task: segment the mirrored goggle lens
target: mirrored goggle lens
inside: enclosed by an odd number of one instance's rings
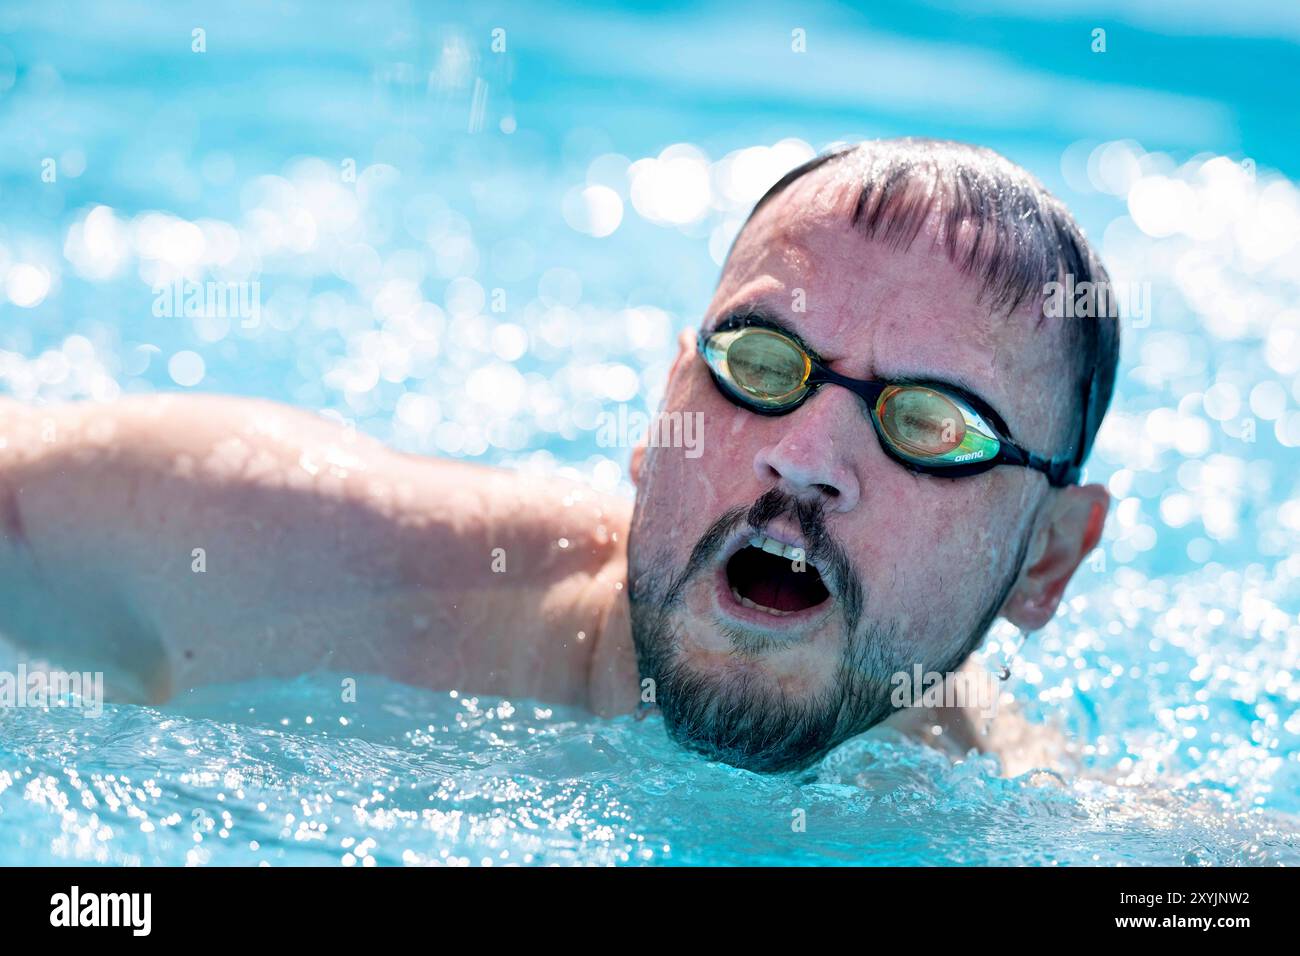
[[[907,460],[934,467],[949,467],[973,465],[995,459],[1001,445],[992,430],[974,410],[944,393],[922,386],[888,386],[877,400],[876,413],[882,432],[894,451]]]
[[[797,400],[803,392],[811,367],[808,357],[795,343],[780,334],[760,329],[748,329],[737,332],[726,347],[725,356],[727,377],[747,397],[764,405],[777,406]]]

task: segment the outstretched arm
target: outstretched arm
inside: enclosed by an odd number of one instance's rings
[[[313,415],[273,403],[208,396],[157,396],[40,409],[0,400],[0,632],[31,653],[64,668],[104,670],[111,686],[128,699],[157,701],[199,684],[290,674],[323,667],[349,674],[373,673],[427,686],[521,694],[583,704],[588,649],[577,633],[594,634],[600,623],[605,574],[626,521],[622,507],[569,484],[539,488],[506,472],[404,455]]]

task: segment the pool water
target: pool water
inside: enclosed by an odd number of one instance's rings
[[[1069,32],[1008,1],[997,20],[969,21],[938,4],[900,4],[870,21],[830,7],[801,12],[810,58],[789,62],[789,16],[751,11],[739,27],[724,8],[597,11],[495,7],[430,19],[403,5],[233,5],[217,20],[199,5],[131,19],[65,3],[17,4],[0,15],[0,391],[33,403],[185,389],[257,395],[317,409],[404,449],[577,478],[625,496],[628,449],[601,444],[601,413],[655,408],[677,331],[698,321],[733,231],[755,198],[781,172],[839,137],[925,133],[980,140],[1024,163],[1076,209],[1119,283],[1131,290],[1116,400],[1088,468],[1115,499],[1104,542],[1082,567],[1056,620],[1025,642],[1006,687],[1033,720],[1057,725],[1080,746],[1081,773],[1001,776],[992,757],[957,761],[884,730],[848,742],[803,775],[763,776],[703,760],[670,744],[658,718],[607,720],[539,702],[363,681],[356,702],[340,701],[340,674],[202,688],[161,707],[110,705],[95,719],[72,707],[0,709],[0,864],[809,864],[1274,865],[1300,862],[1300,234],[1299,171],[1276,89],[1177,69],[1182,44],[1294,77],[1295,47],[1242,27],[1231,41],[1160,37],[1148,23],[1127,24],[1104,77],[1087,55],[1035,56]],[[159,294],[178,282],[226,283],[254,297],[256,314],[165,314]],[[995,668],[1017,638],[998,626],[981,655]],[[1064,117],[1042,105],[1065,92],[1094,108]],[[1042,96],[969,97],[981,87],[1035,90]],[[883,86],[863,49],[905,83]],[[0,644],[0,670],[16,669],[20,653]]]
[[[804,775],[763,776],[688,755],[669,742],[658,718],[605,720],[540,702],[440,693],[366,678],[355,703],[340,703],[339,674],[202,689],[165,708],[108,705],[99,719],[68,709],[0,711],[0,864],[56,859],[115,864],[179,863],[216,865],[811,864],[1300,865],[1294,715],[1286,681],[1257,677],[1295,651],[1295,640],[1266,622],[1212,624],[1214,608],[1244,604],[1280,621],[1276,596],[1296,591],[1292,572],[1248,577],[1203,572],[1169,590],[1158,581],[1143,590],[1143,607],[1125,587],[1101,586],[1045,630],[1015,687],[1037,720],[1058,720],[1088,744],[1085,773],[1068,779],[1046,772],[1003,778],[991,757],[956,761],[890,731],[874,731],[842,746]],[[1134,655],[1132,633],[1146,637]]]

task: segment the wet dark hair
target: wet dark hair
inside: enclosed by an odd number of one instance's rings
[[[1047,286],[1072,276],[1076,286],[1088,281],[1090,289],[1110,285],[1106,271],[1066,207],[1027,172],[988,148],[941,140],[912,138],[863,142],[832,149],[791,170],[763,195],[750,213],[745,225],[769,202],[797,180],[820,168],[852,157],[852,169],[862,176],[844,181],[859,190],[850,221],[865,238],[899,250],[909,247],[935,212],[941,217],[940,241],[950,261],[981,282],[981,294],[991,309],[1009,314],[1031,302],[1039,307],[1040,323],[1046,321]],[[1111,310],[1093,310],[1094,317],[1065,321],[1063,349],[1071,363],[1081,422],[1070,449],[1078,466],[1086,459],[1113,394],[1119,347],[1119,322]]]

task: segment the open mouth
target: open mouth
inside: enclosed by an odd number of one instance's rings
[[[732,595],[741,605],[776,616],[783,616],[807,610],[825,602],[830,595],[817,569],[805,558],[802,550],[762,534],[751,536],[748,545],[735,553],[726,564],[725,573]]]

